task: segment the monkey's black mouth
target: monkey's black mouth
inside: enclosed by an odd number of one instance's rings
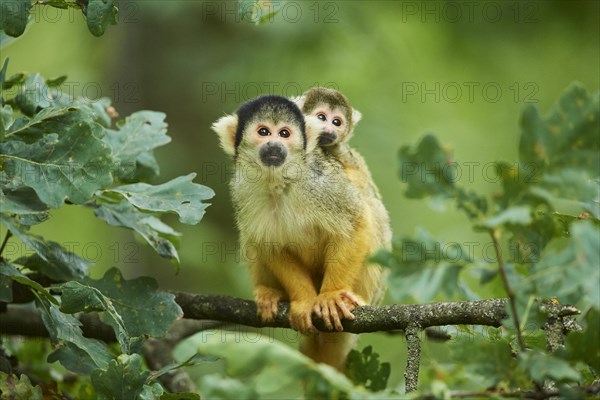
[[[262,163],[267,166],[273,166],[277,167],[282,165],[285,160],[287,155],[287,151],[281,146],[276,144],[272,145],[269,144],[260,149],[259,154]]]
[[[318,144],[321,146],[327,146],[333,144],[337,139],[337,134],[333,132],[320,132],[318,140]]]

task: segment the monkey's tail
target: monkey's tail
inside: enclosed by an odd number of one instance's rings
[[[345,372],[345,367],[347,355],[357,342],[358,335],[344,332],[326,333],[322,332],[312,336],[304,336],[301,345],[301,351],[316,362],[325,363],[332,366],[342,372]]]
[[[387,271],[385,270],[377,264],[371,263],[366,266],[366,272],[361,276],[361,280],[356,285],[356,294],[365,300],[367,305],[379,305],[383,300],[387,287],[386,283],[387,279]]]

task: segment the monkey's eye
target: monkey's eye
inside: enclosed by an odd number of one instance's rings
[[[326,121],[326,117],[325,114],[321,113],[320,112],[317,116],[317,118],[321,120],[322,121]]]
[[[283,129],[279,132],[279,136],[283,137],[284,138],[288,138],[290,136],[290,132],[288,130],[284,129]]]
[[[338,127],[342,125],[342,121],[341,120],[336,118],[337,119],[335,119],[332,121],[333,125],[338,126]]]
[[[258,134],[262,136],[266,136],[270,135],[270,132],[265,128],[263,127],[258,130]]]

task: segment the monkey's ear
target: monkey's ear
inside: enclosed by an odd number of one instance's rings
[[[306,144],[306,152],[309,153],[313,152],[318,146],[319,136],[323,129],[323,122],[315,116],[311,115],[307,115],[305,118]]]
[[[302,95],[300,96],[298,96],[290,98],[290,100],[296,104],[301,111],[303,107],[306,100],[306,96]]]
[[[355,125],[361,120],[362,116],[362,114],[357,110],[353,108],[352,111],[352,121],[353,125]]]
[[[238,116],[235,114],[231,115],[228,115],[221,118],[212,124],[211,129],[218,134],[220,141],[221,146],[227,155],[235,155],[235,144],[236,134],[238,123]]]

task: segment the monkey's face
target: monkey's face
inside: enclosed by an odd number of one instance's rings
[[[305,117],[295,103],[282,96],[267,95],[258,97],[243,104],[235,114],[223,117],[214,123],[212,128],[219,135],[223,149],[229,154],[233,155],[237,165],[252,164],[256,163],[265,167],[279,167],[295,159],[300,160],[306,152],[306,128]]]
[[[304,140],[301,128],[291,119],[284,119],[277,121],[259,118],[247,124],[246,128],[243,134],[243,139],[238,151],[248,155],[253,153],[256,158],[262,165],[270,167],[279,167],[298,153],[302,152],[304,147]]]
[[[349,140],[352,134],[354,126],[361,118],[361,113],[357,110],[351,107],[345,96],[336,90],[329,88],[316,87],[308,90],[301,96],[292,100],[301,108],[305,115],[318,118],[322,124],[318,139],[318,146],[332,146]]]
[[[310,114],[315,116],[323,123],[322,130],[319,136],[319,146],[331,146],[344,140],[351,128],[350,124],[343,109],[339,107],[332,107],[331,105],[324,103],[320,103],[316,107]]]

